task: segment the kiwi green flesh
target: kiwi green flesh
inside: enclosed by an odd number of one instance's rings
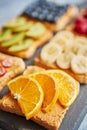
[[[12,46],[7,50],[10,52],[16,52],[24,50],[30,47],[33,41],[32,39],[25,39],[23,42]]]
[[[22,32],[17,34],[16,34],[9,40],[5,42],[2,42],[1,46],[3,47],[7,47],[11,46],[15,44],[24,38],[25,34],[26,33]]]

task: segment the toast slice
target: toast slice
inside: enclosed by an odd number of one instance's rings
[[[11,67],[10,68],[6,68],[7,73],[6,71],[5,75],[1,76],[0,77],[0,92],[7,83],[9,81],[14,77],[19,74],[23,72],[25,68],[25,64],[21,58],[14,57],[4,54],[0,52],[0,61],[5,60],[3,59],[11,58],[11,59],[13,63]],[[3,81],[4,81],[4,82],[3,83]]]
[[[41,125],[50,130],[58,130],[59,127],[63,119],[65,114],[68,109],[68,107],[64,108],[64,107],[60,105],[59,100],[55,105],[53,109],[47,113],[44,113],[40,110],[38,114],[35,115],[32,119],[33,121]],[[0,98],[0,109],[4,111],[10,112],[15,114],[23,116],[23,114],[16,100],[12,97],[10,93],[6,94],[1,100]],[[35,70],[35,72],[41,70],[39,71],[43,71],[43,67],[42,69],[39,67],[35,66],[33,67],[31,66],[27,68],[26,72],[24,72],[25,75],[28,71],[28,73],[33,73]]]
[[[29,37],[31,36],[26,36],[26,32],[28,32],[24,30],[25,36],[18,41],[17,42],[16,44],[20,43],[23,39],[23,41],[24,43],[24,39],[28,38],[27,37],[31,39],[32,39],[32,44],[27,47],[26,49],[18,51],[14,52],[16,51],[9,51],[8,49],[9,47],[8,46],[6,47],[0,46],[0,51],[11,55],[19,57],[25,59],[30,58],[35,52],[37,48],[44,44],[49,40],[51,39],[49,38],[51,38],[53,34],[51,30],[43,23],[42,23],[39,21],[32,20],[27,17],[23,16],[20,16],[20,17],[13,19],[10,21],[9,22],[11,23],[19,18],[21,18],[25,20],[26,22],[23,26],[27,24],[29,24],[29,22],[33,22],[31,23],[35,24],[39,23],[43,25],[45,29],[45,31],[42,35],[37,38]],[[13,28],[9,28],[11,29],[12,33],[12,35],[15,35],[22,32],[21,31],[17,32],[14,32],[15,27],[11,27]],[[6,27],[6,25],[4,25],[4,28],[8,28],[10,27]],[[21,24],[20,26],[22,26]]]
[[[64,71],[73,77],[80,83],[82,83],[87,84],[87,74],[76,74],[72,71],[70,70],[72,69],[62,69],[57,66],[56,63],[52,64],[50,64],[46,63],[41,60],[40,56],[37,56],[35,59],[35,65],[42,67],[46,69],[60,69]]]

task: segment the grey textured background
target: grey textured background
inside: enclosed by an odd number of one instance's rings
[[[79,128],[75,127],[77,125],[79,118],[81,118],[80,123],[82,119],[80,116],[83,112],[85,108],[86,105],[87,107],[87,85],[81,85],[81,89],[80,93],[78,97],[74,103],[70,108],[65,116],[65,117],[59,129],[60,130],[74,130],[72,129],[76,130]],[[0,0],[0,26],[1,26],[6,23],[9,19],[16,17],[21,14],[26,7],[31,1],[32,0]],[[44,130],[46,129],[33,122],[31,120],[27,121],[26,122],[25,118],[17,116],[17,115],[12,114],[0,111],[0,120],[4,121],[8,124],[12,126],[18,130]],[[25,60],[26,65],[33,64],[33,60],[38,53],[40,52],[41,48],[41,46],[36,52],[32,58],[28,60]],[[85,6],[87,6],[87,0],[85,3],[79,4],[80,7]],[[84,126],[83,127],[84,129]],[[74,129],[75,128],[77,129]]]

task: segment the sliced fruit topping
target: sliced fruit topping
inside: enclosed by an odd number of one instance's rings
[[[59,93],[58,92],[58,88],[57,88],[54,80],[52,79],[54,78],[52,78],[47,74],[43,72],[39,73],[33,74],[28,77],[30,77],[34,79],[39,83],[42,88],[44,92],[44,100],[42,105],[42,109],[44,112],[48,112],[48,111],[52,110],[52,109],[54,106],[58,98]]]
[[[41,36],[45,33],[46,29],[44,25],[43,24],[38,22],[39,23],[34,24],[34,25],[26,34],[27,36],[37,38]]]
[[[11,58],[7,58],[3,60],[2,63],[3,67],[8,68],[12,66],[13,64],[13,62]]]
[[[14,32],[27,31],[28,30],[33,26],[34,22],[30,22],[26,23],[26,24],[22,26],[18,26],[18,27],[13,29]]]
[[[0,77],[4,75],[5,75],[6,71],[6,69],[4,67],[0,66]]]
[[[12,28],[24,25],[25,23],[26,25],[26,19],[22,17],[18,17],[20,18],[14,19],[10,21],[6,24],[3,26],[6,28]]]
[[[5,42],[4,42],[0,45],[3,47],[8,47],[17,43],[24,38],[25,33],[23,32],[13,35],[13,37],[9,40]]]
[[[72,52],[68,52],[66,53],[67,52],[58,54],[58,56],[56,60],[57,65],[61,68],[64,69],[69,69],[70,67],[71,61],[74,55]]]
[[[9,39],[11,36],[12,31],[9,29],[7,29],[3,31],[0,36],[0,42],[4,41],[9,40]]]
[[[26,39],[21,43],[21,41],[19,44],[11,46],[12,47],[9,47],[8,51],[11,52],[15,52],[24,50],[28,48],[29,48],[29,45],[30,47],[33,42],[33,40],[28,38]]]
[[[52,63],[51,64],[55,62],[58,56],[58,55],[62,50],[60,46],[58,44],[54,43],[54,44],[52,43],[48,43],[48,44],[44,46],[41,52],[40,56],[43,61],[48,63]]]
[[[74,73],[83,74],[87,73],[87,57],[86,57],[82,55],[77,55],[76,57],[75,55],[71,62],[71,69],[72,69]]]
[[[26,117],[27,120],[34,116],[35,114],[39,112],[43,101],[44,95],[42,88],[40,86],[36,80],[24,77],[25,76],[20,76],[16,78],[8,83],[8,86],[10,90],[12,95],[13,95],[15,99],[17,99],[19,105],[23,113]]]
[[[47,73],[51,76],[53,77],[56,82],[57,86],[59,90],[59,95],[58,99],[62,106],[63,105],[65,107],[67,107],[71,105],[75,100],[78,95],[79,91],[79,83],[74,79],[66,73],[60,70],[48,70]]]

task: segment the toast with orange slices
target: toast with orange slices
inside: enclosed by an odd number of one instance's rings
[[[64,107],[64,106],[60,104],[64,102],[61,100],[60,99],[60,103],[59,100],[53,105],[55,106],[49,106],[53,108],[49,111],[44,113],[44,111],[42,111],[42,107],[37,113],[38,114],[33,115],[33,117],[31,119],[37,123],[50,130],[58,130],[59,126],[60,126],[65,114],[69,107],[69,106]],[[59,80],[60,78],[59,79],[59,74],[62,79],[61,75],[62,73],[64,77],[65,81],[63,81],[60,83],[67,82],[65,83],[69,82],[67,83],[71,82],[70,83],[73,88],[72,90],[72,92],[74,88],[75,90],[75,92],[72,99],[71,100],[74,98],[73,102],[77,96],[79,92],[79,83],[76,81],[71,77],[65,73],[59,70],[60,71],[51,71],[51,70],[47,72],[48,71],[46,71],[42,68],[35,66],[31,66],[29,67],[25,70],[24,75],[25,79],[27,78],[25,77],[30,75],[34,76],[40,74],[45,74],[49,73],[51,76],[51,74],[55,76],[52,77],[58,76],[58,79],[57,77],[54,79]],[[12,90],[11,93],[5,95],[0,101],[0,109],[4,111],[10,112],[18,115],[24,116],[25,112],[24,114],[18,102],[12,95],[13,91],[14,91],[12,86],[14,85],[13,82],[15,81],[11,81],[9,84],[9,89]],[[34,75],[34,74],[36,71],[37,73]],[[58,75],[53,74],[55,73],[58,74]],[[70,80],[66,79],[69,78],[70,78]],[[72,104],[70,103],[71,104],[66,104],[68,105]],[[22,95],[23,97],[23,92]],[[16,94],[15,96],[17,96]],[[18,78],[17,79],[18,81]],[[58,82],[57,83],[58,85]],[[73,85],[75,85],[73,86],[72,85]],[[22,89],[23,91],[23,88]],[[50,93],[49,94],[50,96]],[[35,100],[36,102],[36,99]],[[29,117],[29,114],[28,115]]]
[[[11,20],[6,24],[5,24],[1,30],[0,35],[0,51],[1,51],[8,54],[20,57],[26,59],[31,57],[34,53],[38,47],[42,45],[49,40],[52,36],[52,31],[49,29],[48,28],[45,24],[40,22],[41,21],[37,21],[27,18],[29,17],[21,16],[19,17]]]
[[[0,54],[0,92],[7,83],[9,81],[14,77],[19,74],[23,72],[25,68],[25,64],[21,58],[14,57],[1,53]]]

